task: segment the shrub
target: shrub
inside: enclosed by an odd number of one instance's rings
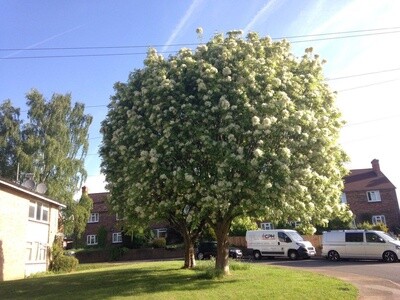
[[[109,254],[110,260],[114,261],[119,260],[127,251],[128,253],[128,248],[124,247],[111,247],[109,250]]]
[[[101,226],[98,230],[98,246],[102,248],[104,248],[106,246],[107,242],[107,231],[105,227],[103,226]]]
[[[152,242],[152,246],[155,248],[165,248],[166,246],[166,239],[164,238],[155,238]]]
[[[75,257],[71,256],[59,255],[53,259],[52,264],[51,270],[56,273],[63,272],[70,272],[74,270],[75,270],[78,265],[79,261]]]
[[[70,272],[76,269],[76,268],[79,263],[78,259],[70,255],[65,255],[63,249],[61,245],[61,240],[60,240],[56,238],[52,248],[52,258],[53,256],[50,266],[50,271],[58,273],[61,272]]]

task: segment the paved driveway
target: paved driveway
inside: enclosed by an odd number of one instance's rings
[[[317,259],[300,260],[296,261],[277,259],[270,260],[266,259],[254,262],[260,264],[281,266],[285,267],[296,268],[313,271],[330,276],[336,277],[352,283],[357,286],[360,292],[360,299],[400,299],[400,262],[394,263],[386,263],[375,261],[356,261],[352,260],[335,262],[331,262],[324,259]]]
[[[365,276],[384,278],[400,284],[400,262],[394,263],[385,263],[378,261],[363,261],[345,260],[337,262],[331,262],[324,259],[311,259],[294,261],[278,259],[270,260],[265,259],[256,262],[273,265],[287,266],[291,267],[312,269],[316,268],[331,271],[343,272],[348,273]]]

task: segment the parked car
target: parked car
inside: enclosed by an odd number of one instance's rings
[[[332,231],[323,232],[322,247],[322,256],[332,261],[337,261],[342,258],[365,259],[375,259],[382,260],[386,262],[397,262],[400,256],[400,241],[393,238],[387,234],[381,231],[371,230],[336,230]]]
[[[198,246],[196,250],[196,255],[197,259],[201,260],[206,258],[215,257],[216,257],[217,253],[217,242],[215,241],[211,241],[209,242],[201,242]],[[238,259],[243,257],[243,255],[242,250],[236,247],[229,246],[229,257],[231,258]]]

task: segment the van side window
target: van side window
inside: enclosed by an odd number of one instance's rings
[[[345,238],[346,242],[363,242],[363,233],[361,232],[346,232]]]
[[[284,242],[288,243],[292,242],[290,238],[283,232],[278,232],[278,238],[280,242]]]
[[[372,243],[385,243],[383,239],[381,237],[374,233],[366,233],[366,241]]]

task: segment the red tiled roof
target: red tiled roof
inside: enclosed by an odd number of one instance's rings
[[[371,168],[367,169],[359,169],[351,170],[349,175],[344,178],[345,186],[344,192],[356,191],[367,190],[394,189],[396,188],[382,172],[377,173]]]
[[[105,212],[109,211],[107,200],[108,194],[110,193],[106,192],[102,192],[104,193],[91,193],[87,195],[93,200],[93,212]]]

